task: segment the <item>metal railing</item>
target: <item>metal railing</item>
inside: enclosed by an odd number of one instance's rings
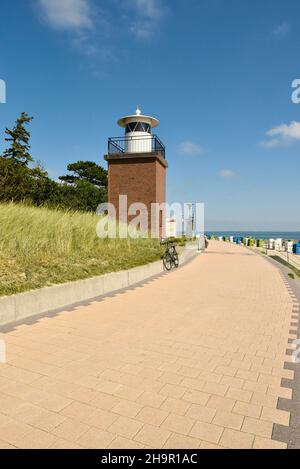
[[[158,137],[149,135],[144,137],[137,137],[109,138],[108,143],[108,155],[115,155],[129,153],[129,154],[136,153],[160,153],[165,160],[165,147]]]

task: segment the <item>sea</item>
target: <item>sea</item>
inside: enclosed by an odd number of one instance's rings
[[[300,243],[300,231],[296,232],[266,231],[258,231],[250,232],[252,231],[247,232],[243,231],[208,231],[205,235],[211,236],[213,235],[219,237],[227,236],[242,237],[250,237],[256,239],[276,239],[280,238],[286,240],[292,240]]]

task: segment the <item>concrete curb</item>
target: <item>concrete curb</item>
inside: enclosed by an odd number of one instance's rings
[[[125,271],[116,272],[92,278],[44,288],[15,295],[0,298],[0,327],[19,322],[30,317],[36,316],[66,307],[78,303],[128,288],[164,272],[162,261],[158,261],[153,263],[138,267]],[[195,248],[189,247],[180,256],[180,264],[183,265],[196,256]]]

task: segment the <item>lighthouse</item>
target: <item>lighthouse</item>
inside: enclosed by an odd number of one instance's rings
[[[152,129],[159,125],[159,121],[153,117],[147,116],[143,116],[140,109],[138,107],[135,115],[128,116],[121,118],[118,122],[119,126],[125,129],[125,151],[128,153],[148,153],[152,151]]]
[[[165,220],[166,186],[166,173],[168,166],[165,147],[161,141],[152,131],[159,125],[159,120],[154,117],[143,115],[138,107],[135,114],[126,116],[118,120],[117,124],[123,129],[124,135],[120,137],[108,139],[108,152],[104,159],[108,162],[108,202],[114,205],[118,218],[120,207],[120,196],[127,196],[128,208],[136,203],[145,205],[148,215],[148,230],[163,235]],[[130,223],[134,215],[129,211],[126,222]],[[153,212],[154,204],[156,208],[156,216]]]

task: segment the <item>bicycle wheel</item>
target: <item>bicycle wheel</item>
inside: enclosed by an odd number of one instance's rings
[[[176,269],[177,268],[179,267],[179,257],[177,253],[178,252],[174,253],[173,258],[173,263]]]
[[[165,253],[163,257],[163,264],[166,270],[169,271],[172,269],[172,259],[170,254],[169,253]]]

